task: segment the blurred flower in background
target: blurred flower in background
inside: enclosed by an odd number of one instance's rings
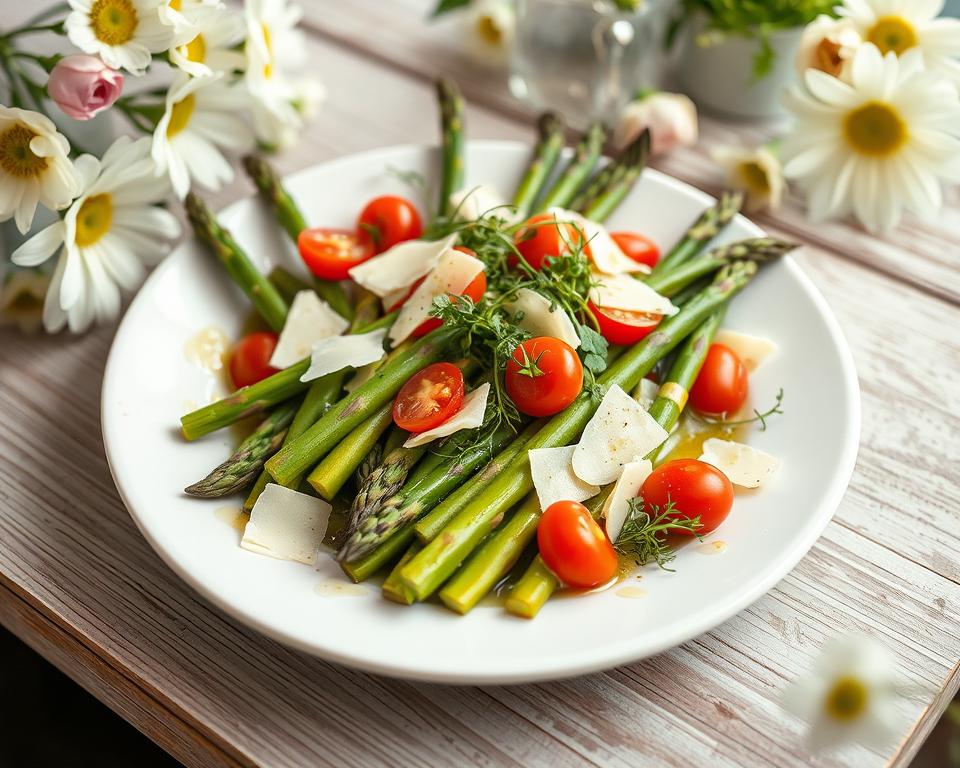
[[[481,63],[501,65],[508,60],[515,30],[515,12],[512,3],[507,0],[475,0],[464,15],[463,21],[467,43],[467,49],[473,59]]]
[[[849,80],[849,72],[853,57],[861,43],[861,38],[850,19],[837,19],[827,15],[822,15],[806,27],[802,35],[796,61],[797,70],[801,77],[807,69],[815,69],[845,80]]]
[[[48,95],[66,115],[76,120],[89,120],[112,105],[121,96],[124,79],[123,74],[105,65],[100,58],[88,55],[76,54],[61,58],[51,71],[47,87]]]
[[[0,327],[14,326],[24,333],[34,333],[41,328],[44,302],[50,280],[49,275],[39,269],[9,270],[0,283]]]
[[[781,205],[786,189],[786,182],[781,164],[773,147],[768,145],[749,149],[742,149],[734,147],[717,147],[711,152],[712,157],[725,172],[727,185],[731,188],[745,192],[745,210],[750,213],[766,210],[776,211]]]
[[[698,138],[698,121],[696,107],[689,97],[679,93],[651,92],[639,96],[624,108],[614,134],[614,142],[617,147],[623,148],[637,138],[644,129],[650,128],[652,142],[651,153],[657,155],[668,153],[678,146],[689,146],[695,144]]]

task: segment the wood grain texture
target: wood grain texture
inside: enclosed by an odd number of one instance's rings
[[[798,257],[837,314],[854,351],[863,390],[863,436],[856,474],[835,520],[808,556],[771,592],[729,622],[677,649],[609,672],[542,685],[476,688],[416,684],[365,675],[300,654],[243,628],[191,592],[153,554],[119,501],[104,458],[99,425],[100,380],[113,331],[109,326],[82,337],[30,338],[0,331],[0,580],[0,621],[188,765],[484,766],[773,765],[905,765],[922,734],[956,688],[960,640],[960,548],[955,514],[960,505],[956,460],[960,455],[960,348],[955,333],[960,316],[942,266],[844,226],[817,229],[815,242]],[[354,38],[331,42],[332,34],[311,41],[311,59],[329,87],[328,103],[298,150],[278,158],[287,172],[344,153],[395,143],[435,141],[433,96],[424,74],[454,70],[453,59],[431,58],[410,27],[412,16],[395,13],[392,25],[364,26],[393,3],[310,3],[315,26],[356,17]],[[803,725],[782,712],[776,700],[784,685],[808,669],[824,639],[848,630],[871,634],[892,651],[906,679],[924,691],[903,704],[904,742],[881,754],[859,748],[811,759],[802,743]],[[472,137],[529,139],[533,131],[510,112],[471,106],[467,118]],[[708,186],[713,183],[702,153],[686,153],[664,166]],[[850,255],[852,240],[862,237],[864,247],[886,249],[916,276],[909,281],[884,260]],[[397,47],[381,46],[377,57],[357,53],[370,33],[399,38]],[[810,241],[800,219],[778,217],[769,228]],[[476,75],[467,87],[489,95],[481,103],[498,108],[498,94]],[[250,187],[240,180],[214,197],[219,205],[247,193]],[[957,244],[931,230],[937,258],[945,258]],[[395,68],[381,63],[408,50],[420,53]],[[957,224],[960,214],[953,206],[944,220]]]

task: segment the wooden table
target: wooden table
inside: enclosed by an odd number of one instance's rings
[[[809,225],[796,198],[760,225],[808,244],[797,257],[837,313],[855,354],[863,395],[863,435],[856,473],[835,519],[806,559],[769,594],[719,628],[663,655],[608,672],[544,685],[481,688],[426,685],[379,678],[331,665],[288,649],[237,624],[198,598],[165,567],[139,534],[116,494],[104,457],[99,424],[100,379],[115,327],[104,327],[80,338],[0,335],[0,622],[187,765],[716,765],[906,765],[958,687],[960,648],[960,468],[960,309],[960,207],[955,194],[934,224],[909,219],[890,237],[876,238],[849,224]],[[450,21],[428,28],[421,0],[353,0],[349,3],[306,1],[311,64],[330,89],[327,103],[300,146],[277,160],[285,172],[369,147],[436,140],[431,78],[440,71],[457,77],[469,98],[469,136],[531,140],[530,116],[506,95],[501,76],[473,69],[459,56]],[[911,719],[898,745],[883,754],[860,749],[810,759],[802,747],[803,725],[779,709],[778,691],[809,667],[825,638],[846,631],[866,631],[892,650],[906,678],[927,690],[910,704]],[[741,139],[752,130],[705,120],[702,144],[656,163],[658,168],[714,192],[721,181],[708,158],[709,146]],[[240,179],[214,199],[220,205],[250,192]]]

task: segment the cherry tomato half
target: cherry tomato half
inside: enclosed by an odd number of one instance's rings
[[[733,505],[734,491],[730,480],[716,467],[695,459],[676,459],[659,466],[647,477],[641,488],[641,494],[645,502],[656,506],[662,511],[671,500],[676,505],[677,519],[691,519],[699,516],[702,527],[697,529],[696,534],[700,535],[712,532],[726,519]]]
[[[656,265],[660,257],[659,249],[653,242],[641,234],[630,232],[611,232],[611,237],[625,254],[633,260],[652,268]]]
[[[588,308],[597,320],[601,334],[610,344],[621,345],[629,345],[637,343],[651,333],[659,324],[662,319],[662,315],[609,308],[602,308],[588,301]]]
[[[523,342],[517,347],[506,366],[505,385],[508,394],[521,412],[534,417],[549,416],[560,412],[576,399],[582,389],[583,373],[581,361],[572,347],[562,340],[551,337],[534,337]]]
[[[734,414],[740,409],[746,400],[749,389],[749,379],[746,367],[733,350],[723,344],[711,344],[703,365],[690,391],[689,398],[690,405],[697,410],[709,414]]]
[[[396,396],[393,407],[393,420],[398,427],[413,433],[418,433],[426,431],[442,424],[458,412],[463,404],[465,387],[463,374],[457,366],[449,363],[436,363],[426,367],[415,374],[405,383]]]
[[[357,221],[357,230],[361,239],[372,242],[376,253],[380,253],[401,242],[419,238],[423,231],[421,219],[416,207],[410,201],[398,196],[387,195],[374,198],[366,204]]]
[[[317,277],[327,280],[342,280],[348,278],[349,269],[362,263],[374,255],[374,246],[371,240],[360,238],[356,232],[342,229],[322,228],[310,228],[302,231],[298,238],[298,247],[302,258],[309,270]]]
[[[515,246],[526,262],[536,270],[540,270],[548,257],[554,257],[571,250],[585,239],[581,231],[571,223],[557,222],[552,214],[541,214],[531,218],[526,222],[527,226],[519,230],[515,236]]]
[[[234,346],[229,359],[229,370],[231,379],[235,387],[239,388],[251,385],[277,372],[278,369],[272,367],[268,364],[278,343],[278,335],[272,332],[265,331],[251,333],[244,337]]]
[[[617,572],[618,564],[616,552],[606,535],[583,504],[571,501],[557,501],[550,505],[544,512],[538,525],[537,535],[539,551],[544,562],[564,584],[576,588],[589,588],[601,585],[613,578]]]
[[[459,295],[468,297],[475,303],[479,302],[486,291],[487,285],[486,274],[481,271],[464,289]],[[432,317],[425,321],[412,332],[412,337],[421,337],[441,326],[443,321]],[[475,252],[463,246],[456,246],[454,249],[475,257]],[[411,295],[415,289],[426,278],[420,278],[411,290]]]

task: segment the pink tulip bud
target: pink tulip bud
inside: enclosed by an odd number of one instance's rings
[[[121,94],[124,77],[121,73],[105,65],[98,57],[78,54],[64,57],[55,66],[50,74],[47,86],[48,93],[61,110],[75,120],[88,120],[113,104]]]

